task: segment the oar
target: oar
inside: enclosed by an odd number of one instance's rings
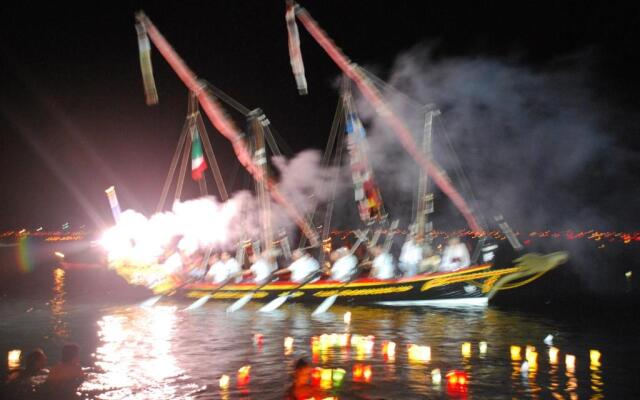
[[[352,277],[344,284],[339,287],[338,292],[334,295],[328,297],[312,312],[312,316],[321,314],[327,311],[335,302],[344,288],[352,282],[359,276],[360,268],[358,268],[354,273]],[[367,235],[363,234],[358,236],[359,238],[354,247],[351,254],[353,254],[359,245],[365,240],[366,236]],[[390,229],[393,233],[397,229],[398,221],[396,220],[392,225]],[[385,248],[390,247],[389,243],[385,243]],[[390,242],[389,234],[386,242]]]
[[[304,286],[310,282],[317,277],[320,272],[319,270],[312,273],[301,283],[296,287],[288,292],[286,295],[280,296],[270,302],[258,310],[259,312],[263,312],[265,313],[274,311],[287,301],[293,294],[297,290]]]
[[[252,299],[253,295],[267,285],[271,283],[276,275],[277,274],[273,273],[266,279],[266,281],[255,289],[245,295],[239,299],[226,309],[226,313],[232,313],[242,308]]]
[[[224,281],[215,289],[206,295],[201,297],[195,301],[190,305],[183,310],[185,311],[190,311],[198,308],[204,305],[212,296],[223,288],[228,284],[235,281],[237,275],[235,275],[228,278]]]

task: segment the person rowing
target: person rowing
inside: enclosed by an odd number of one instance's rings
[[[443,252],[440,270],[443,271],[451,271],[468,267],[470,264],[470,257],[468,249],[466,245],[460,241],[459,237],[453,237],[449,239],[448,243]]]
[[[253,255],[249,258],[252,264],[249,270],[245,271],[242,275],[253,275],[253,281],[258,284],[264,283],[271,275],[276,269],[275,256],[272,251],[265,250],[262,254],[258,255]]]
[[[213,253],[210,257],[208,261],[209,265],[209,269],[207,272],[205,279],[214,283],[220,283],[226,279],[226,270],[223,262],[220,258],[219,254]]]
[[[282,275],[287,273],[291,273],[290,280],[294,282],[302,282],[313,273],[314,273],[320,269],[319,263],[309,253],[302,249],[295,249],[292,254],[293,263],[289,267],[283,268],[275,272],[276,275]]]
[[[230,253],[226,251],[223,251],[220,257],[220,259],[224,266],[224,271],[226,272],[226,276],[223,280],[236,276],[236,283],[241,279],[242,273],[242,268],[239,262],[233,257],[231,257]]]
[[[349,280],[355,272],[357,267],[358,261],[357,257],[350,252],[346,247],[341,247],[331,253],[330,258],[333,263],[330,273],[331,280],[345,282]]]
[[[399,268],[405,278],[415,276],[418,272],[418,268],[423,258],[423,251],[422,244],[423,240],[421,235],[417,235],[409,234],[405,242],[402,247],[399,259]]]
[[[371,270],[370,275],[373,279],[386,280],[395,278],[395,268],[392,255],[388,252],[384,251],[382,246],[377,245],[372,248],[371,252],[375,257],[373,261]]]

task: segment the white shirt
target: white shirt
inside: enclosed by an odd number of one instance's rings
[[[209,270],[207,275],[212,278],[213,283],[218,283],[222,282],[227,279],[227,271],[223,262],[219,260],[212,265]]]
[[[227,277],[229,277],[235,275],[237,276],[236,281],[238,281],[242,278],[241,276],[242,268],[238,261],[234,258],[229,258],[225,263],[225,268],[227,272]]]
[[[371,271],[371,276],[376,279],[394,279],[395,275],[393,260],[392,256],[388,253],[382,253],[374,258]]]
[[[331,279],[338,281],[345,281],[349,279],[355,271],[357,266],[358,260],[356,256],[352,255],[346,255],[335,261],[331,270]]]
[[[267,279],[275,269],[275,266],[269,263],[265,259],[260,258],[250,267],[250,271],[253,273],[255,282],[261,282]]]
[[[403,244],[399,260],[400,262],[411,265],[417,265],[422,259],[422,247],[418,245],[412,240],[408,240]]]
[[[292,263],[288,268],[291,273],[291,281],[297,282],[301,282],[305,280],[310,274],[320,269],[319,263],[313,258],[307,255],[305,255]]]
[[[452,246],[446,246],[443,252],[442,257],[442,261],[440,270],[445,271],[450,271],[462,268],[468,267],[470,264],[470,257],[468,249],[464,243],[460,243]]]

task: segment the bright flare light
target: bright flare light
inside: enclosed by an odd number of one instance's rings
[[[8,351],[8,369],[11,370],[19,368],[20,366],[21,350],[17,349],[13,350]]]
[[[62,259],[66,258],[64,257],[66,256],[62,253],[58,251],[54,252],[54,255],[59,258]]]

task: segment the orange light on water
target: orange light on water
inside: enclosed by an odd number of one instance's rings
[[[466,358],[470,357],[471,355],[471,343],[469,342],[464,342],[461,347],[461,352],[463,357]]]
[[[458,392],[465,392],[468,384],[468,376],[466,372],[457,370],[452,370],[454,371],[449,371],[446,375],[447,385],[448,391],[455,393]]]
[[[250,372],[251,366],[245,365],[238,370],[237,377],[237,382],[239,386],[243,386],[248,384],[250,380]]]
[[[385,341],[383,344],[382,349],[382,353],[386,361],[394,361],[395,359],[395,352],[396,346],[395,342],[391,341]]]
[[[575,370],[576,357],[573,355],[567,354],[565,357],[565,362],[566,370],[569,372],[574,372]]]
[[[222,375],[219,380],[219,387],[224,390],[228,389],[230,381],[230,379],[228,375]]]
[[[510,351],[511,359],[514,361],[521,360],[521,347],[519,346],[514,345],[510,346]]]
[[[370,383],[372,376],[372,370],[370,365],[354,364],[353,369],[353,382],[361,382]]]
[[[349,324],[351,323],[351,319],[352,315],[350,311],[348,311],[344,314],[343,319],[345,324]]]
[[[555,347],[551,346],[548,351],[549,353],[549,363],[552,364],[556,364],[558,363],[558,359],[559,349]]]
[[[591,366],[599,367],[601,364],[601,353],[597,350],[591,349],[589,353],[590,357],[590,362]]]
[[[289,355],[292,353],[293,349],[294,339],[291,337],[287,337],[284,339],[284,343],[285,355]]]
[[[413,344],[408,344],[408,357],[410,361],[417,362],[427,362],[431,360],[431,350],[429,346],[421,346]]]
[[[10,350],[8,353],[7,361],[8,365],[8,369],[11,370],[16,369],[20,367],[21,351],[22,350],[16,349],[14,350]]]

